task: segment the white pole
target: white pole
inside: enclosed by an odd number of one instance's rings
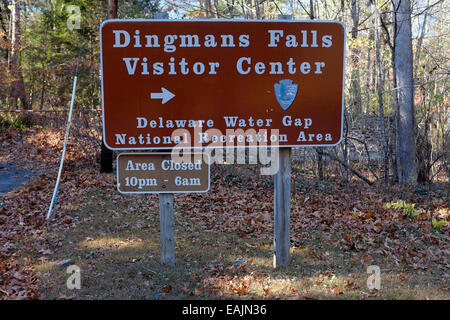
[[[58,190],[61,175],[63,167],[64,160],[66,149],[70,128],[71,119],[75,94],[77,80],[77,76],[74,77],[74,78],[72,94],[67,125],[66,130],[63,151],[61,158],[59,170],[55,187],[54,189],[52,198],[50,206],[47,215],[46,219],[48,220],[50,217],[51,213],[54,203]]]

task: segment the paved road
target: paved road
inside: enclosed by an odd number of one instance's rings
[[[19,170],[13,166],[8,164],[0,163],[0,197],[9,192],[23,183],[27,181],[32,177],[32,173],[30,172]]]

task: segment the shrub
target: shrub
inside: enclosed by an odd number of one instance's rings
[[[415,204],[409,203],[404,202],[406,201],[400,200],[401,201],[387,203],[384,207],[389,209],[392,208],[396,210],[401,210],[406,215],[410,217],[415,217],[419,215],[420,214],[420,210],[415,209]]]
[[[1,116],[0,114],[0,128],[9,128],[20,129],[24,128],[24,124],[22,123],[18,117],[5,116]]]

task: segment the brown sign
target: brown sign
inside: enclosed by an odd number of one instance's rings
[[[122,193],[179,193],[208,192],[210,184],[210,171],[209,160],[206,155],[200,153],[186,154],[179,157],[175,157],[170,153],[120,153],[117,158],[117,171],[118,191]]]
[[[230,147],[263,145],[292,147],[299,146],[323,146],[339,144],[342,136],[344,63],[346,34],[344,26],[340,22],[308,21],[210,21],[162,20],[109,20],[102,23],[100,35],[101,48],[104,142],[111,149],[157,149],[189,147]]]

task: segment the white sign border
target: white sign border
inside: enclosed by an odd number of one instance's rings
[[[124,148],[111,148],[106,142],[105,134],[104,97],[103,72],[102,32],[103,26],[111,22],[178,22],[182,22],[186,23],[193,22],[236,22],[240,23],[245,22],[252,23],[267,22],[300,23],[334,23],[339,24],[343,27],[344,35],[343,69],[341,115],[341,128],[340,139],[334,144],[297,145],[268,145],[262,147],[279,148],[292,148],[315,147],[331,147],[339,145],[343,139],[344,115],[345,103],[344,99],[345,87],[345,65],[347,46],[347,33],[345,24],[341,21],[333,20],[261,20],[235,19],[231,20],[221,19],[107,19],[102,22],[99,29],[100,49],[100,64],[102,116],[102,124],[103,142],[108,149],[120,151],[135,150],[161,150],[184,149],[189,149],[193,151],[200,151],[205,149],[236,148],[258,148],[263,146],[255,146],[251,145],[243,146],[227,146],[225,145],[220,147],[214,146],[204,146],[200,147],[196,146],[186,147],[146,147]]]
[[[208,167],[208,186],[206,190],[196,191],[120,191],[119,174],[119,157],[122,155],[171,155],[171,152],[122,152],[117,155],[116,162],[116,169],[117,189],[119,193],[124,194],[176,194],[181,193],[179,194],[196,193],[206,193],[210,191],[211,181],[211,169],[210,158],[208,153],[198,152],[189,152],[183,153],[183,156],[187,154],[192,155],[197,155],[201,154],[203,163],[205,163]],[[205,155],[207,159],[207,163],[205,160]]]

